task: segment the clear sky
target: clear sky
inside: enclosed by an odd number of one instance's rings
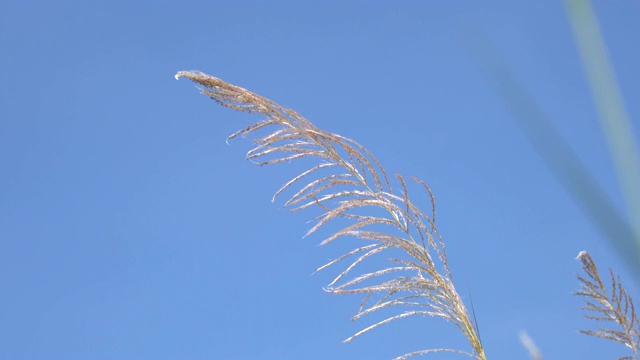
[[[153,2],[105,3],[5,1],[0,12],[0,102],[0,359],[386,359],[419,349],[449,347],[470,350],[454,326],[438,319],[416,318],[384,326],[346,345],[340,342],[377,318],[350,321],[362,298],[326,294],[322,289],[339,269],[312,275],[315,269],[353,244],[318,245],[323,235],[302,238],[310,225],[310,213],[289,214],[280,202],[270,203],[272,193],[302,169],[297,163],[261,168],[243,159],[251,143],[241,139],[224,144],[227,135],[259,118],[225,109],[201,95],[188,80],[174,81],[179,70],[200,70],[257,92],[301,113],[321,128],[353,138],[373,152],[389,172],[420,177],[430,185],[436,196],[439,229],[445,240],[456,285],[466,301],[471,293],[488,359],[527,359],[517,332],[526,330],[548,359],[609,359],[629,354],[623,347],[577,333],[579,329],[596,326],[582,319],[581,300],[571,295],[577,288],[578,252],[588,249],[603,270],[612,265],[639,300],[638,288],[615,252],[539,156],[459,35],[482,28],[529,92],[582,159],[621,212],[623,201],[562,1],[297,2]],[[640,99],[640,2],[627,0],[594,4],[637,138]],[[462,358],[443,353],[435,359]]]

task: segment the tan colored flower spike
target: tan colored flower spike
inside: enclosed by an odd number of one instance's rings
[[[255,147],[247,153],[247,158],[261,166],[291,161],[303,158],[313,158],[319,161],[283,185],[274,195],[274,199],[288,189],[298,185],[298,190],[284,203],[292,212],[316,206],[321,212],[316,223],[306,235],[313,234],[333,219],[347,219],[351,224],[325,238],[322,244],[326,244],[343,237],[354,237],[362,240],[364,244],[324,265],[318,271],[349,259],[351,263],[326,287],[326,291],[337,294],[365,294],[364,299],[353,320],[383,309],[394,308],[398,313],[367,327],[346,340],[347,342],[384,324],[403,318],[417,315],[442,318],[455,325],[469,341],[473,352],[450,349],[434,349],[415,351],[401,356],[396,359],[436,352],[455,352],[480,360],[486,359],[476,324],[455,288],[449,268],[444,243],[435,225],[435,201],[430,189],[421,179],[410,178],[427,193],[430,214],[423,212],[409,197],[407,184],[404,177],[395,174],[402,192],[394,193],[384,168],[367,149],[351,139],[319,129],[299,114],[257,94],[201,72],[181,71],[176,74],[175,78],[185,77],[202,86],[201,92],[223,106],[242,112],[262,114],[265,118],[232,134],[228,139],[251,134],[269,128],[271,133],[253,139]],[[389,258],[388,267],[348,278],[362,262],[376,255],[398,249],[403,256]]]
[[[596,331],[588,330],[580,330],[581,333],[599,338],[611,340],[625,346],[633,351],[633,355],[619,358],[621,360],[637,359],[640,348],[640,322],[635,311],[633,301],[620,282],[620,278],[615,276],[613,270],[609,269],[611,280],[611,295],[609,296],[593,259],[586,251],[581,251],[576,259],[581,261],[583,270],[588,277],[577,275],[582,287],[573,294],[586,298],[586,305],[581,308],[586,311],[585,317],[592,320],[616,324],[620,330],[601,328]]]

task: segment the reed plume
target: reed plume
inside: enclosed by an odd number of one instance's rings
[[[581,308],[586,311],[585,318],[608,323],[619,329],[600,328],[596,331],[588,330],[580,330],[581,333],[599,338],[611,340],[627,347],[633,351],[633,356],[620,357],[619,360],[638,359],[638,352],[640,344],[640,325],[632,299],[620,282],[620,278],[614,274],[613,270],[609,269],[611,280],[611,295],[609,296],[593,259],[586,251],[581,251],[576,259],[581,261],[583,270],[588,277],[577,275],[581,285],[580,290],[573,294],[586,298],[586,305]]]
[[[286,183],[274,193],[273,200],[286,190],[294,187],[298,189],[284,204],[293,212],[315,207],[322,211],[307,234],[313,234],[326,224],[337,219],[346,219],[349,225],[326,237],[321,244],[326,244],[344,237],[353,237],[363,240],[365,244],[356,248],[320,267],[317,272],[339,263],[347,263],[344,270],[324,289],[333,294],[364,294],[364,299],[353,319],[357,319],[382,309],[396,309],[396,314],[365,328],[344,341],[348,342],[382,325],[404,318],[418,315],[443,318],[457,327],[471,344],[472,352],[450,349],[430,349],[411,352],[396,358],[400,359],[437,352],[455,352],[477,359],[486,360],[476,324],[455,288],[447,260],[445,245],[434,223],[436,215],[434,197],[426,183],[416,178],[411,178],[427,195],[429,212],[422,211],[409,197],[407,179],[395,174],[400,190],[394,192],[384,168],[367,149],[351,139],[316,128],[312,123],[293,110],[285,108],[266,98],[212,76],[200,72],[180,71],[175,78],[185,77],[202,86],[201,92],[221,105],[238,111],[264,115],[263,119],[232,134],[228,139],[249,135],[266,128],[272,129],[268,135],[258,136],[253,140],[255,147],[247,153],[247,158],[261,166],[313,157],[318,162]],[[390,266],[379,270],[352,275],[361,263],[377,254],[394,251],[402,255],[389,258]]]

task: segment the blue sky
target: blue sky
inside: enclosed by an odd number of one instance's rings
[[[640,297],[637,286],[607,241],[546,166],[461,40],[464,29],[482,29],[622,213],[622,197],[562,2],[311,2],[133,2],[129,4],[23,2],[9,1],[0,13],[1,74],[0,190],[0,359],[388,359],[414,350],[442,347],[469,349],[464,338],[448,322],[418,317],[382,327],[346,345],[340,342],[376,319],[349,320],[362,299],[329,295],[322,290],[338,269],[312,275],[315,269],[353,244],[318,245],[322,235],[301,239],[309,227],[310,213],[289,214],[280,202],[270,203],[273,192],[302,169],[298,163],[260,168],[243,159],[250,141],[224,141],[230,133],[259,119],[232,112],[201,96],[190,82],[172,78],[180,70],[200,70],[263,95],[296,110],[321,128],[353,138],[376,154],[388,172],[421,177],[433,188],[438,208],[438,228],[443,235],[457,288],[466,300],[471,293],[488,359],[528,358],[517,333],[525,329],[549,359],[602,359],[628,355],[623,347],[579,334],[578,329],[594,326],[582,319],[581,300],[570,294],[577,289],[578,251],[589,250],[602,269],[614,267],[631,293]],[[639,2],[594,3],[637,139],[640,95]],[[454,355],[442,354],[431,358],[454,359]]]

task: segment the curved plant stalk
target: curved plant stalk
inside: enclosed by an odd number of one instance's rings
[[[634,254],[637,261],[640,248],[640,180],[640,155],[634,133],[632,122],[629,118],[623,99],[598,21],[597,15],[590,0],[565,0],[565,4],[579,53],[599,115],[599,119],[605,136],[620,188],[624,197],[630,225],[634,233],[635,243],[635,250]]]
[[[596,331],[586,330],[580,330],[580,332],[594,337],[612,340],[625,346],[633,351],[633,356],[622,357],[618,359],[638,359],[638,353],[640,349],[640,325],[631,296],[626,292],[619,279],[610,268],[611,284],[611,295],[607,295],[607,290],[600,276],[594,261],[586,251],[581,251],[576,259],[581,261],[583,270],[588,277],[578,276],[582,288],[573,294],[586,298],[586,305],[581,308],[587,311],[585,317],[593,320],[613,323],[622,330],[602,328]]]
[[[271,133],[253,140],[256,146],[247,153],[247,158],[261,166],[306,158],[315,158],[319,162],[283,185],[274,195],[274,199],[284,191],[297,185],[300,189],[284,203],[293,212],[316,206],[322,213],[306,235],[314,233],[333,219],[348,219],[350,224],[326,238],[321,244],[326,244],[343,237],[354,237],[363,240],[365,244],[320,267],[318,271],[347,260],[351,263],[326,287],[326,291],[337,294],[365,294],[364,299],[353,320],[383,309],[395,308],[399,313],[367,327],[346,340],[347,342],[384,324],[407,317],[418,315],[443,318],[456,326],[470,342],[473,353],[449,349],[430,349],[405,354],[397,359],[443,351],[460,353],[476,359],[486,360],[476,325],[455,288],[447,261],[444,243],[435,225],[435,202],[429,187],[421,180],[412,178],[428,195],[431,207],[428,215],[410,200],[406,180],[401,176],[396,174],[402,192],[393,192],[385,170],[369,151],[351,139],[319,129],[296,112],[252,92],[203,73],[182,71],[176,74],[176,78],[185,77],[203,86],[201,91],[219,104],[238,111],[261,114],[266,118],[240,130],[228,137],[245,136],[267,127],[272,129]],[[365,260],[382,252],[400,253],[403,257],[392,257],[387,268],[351,277],[352,271]],[[368,209],[375,215],[367,214]]]
[[[487,35],[479,28],[470,28],[464,39],[472,55],[480,66],[490,83],[504,100],[508,109],[535,149],[568,192],[578,203],[590,219],[615,247],[619,255],[631,268],[640,280],[640,258],[633,226],[617,208],[589,170],[585,163],[571,147],[549,117]],[[633,147],[626,152],[632,157]],[[637,188],[636,182],[631,182]],[[631,198],[626,200],[633,202]]]

